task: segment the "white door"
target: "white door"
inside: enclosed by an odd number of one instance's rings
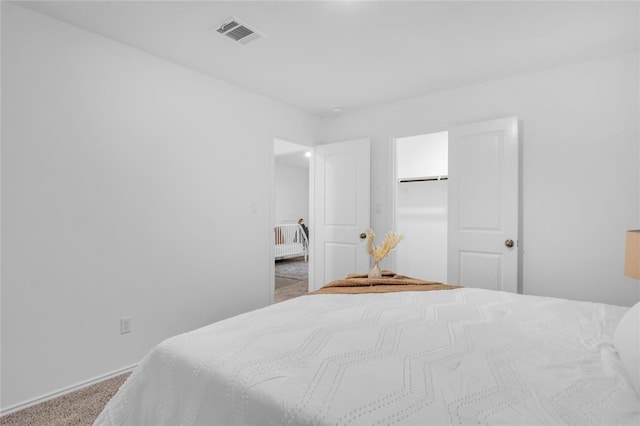
[[[310,236],[312,246],[312,265],[314,272],[313,289],[317,289],[334,280],[343,278],[350,273],[366,273],[369,268],[369,256],[366,251],[365,240],[359,237],[370,225],[370,139],[357,140],[316,146],[312,164],[314,177],[314,210],[312,220],[314,230]]]
[[[519,170],[518,125],[516,117],[500,119],[459,126],[450,130],[449,138],[448,257],[448,283],[466,286],[514,292],[518,291],[518,204]]]

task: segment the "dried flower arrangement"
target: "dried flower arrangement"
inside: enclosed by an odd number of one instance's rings
[[[395,248],[404,237],[402,234],[397,234],[392,232],[388,232],[382,244],[378,247],[374,246],[375,234],[371,229],[366,230],[367,238],[367,252],[372,256],[374,263],[368,274],[368,278],[381,277],[381,272],[379,266],[379,262],[395,249]]]

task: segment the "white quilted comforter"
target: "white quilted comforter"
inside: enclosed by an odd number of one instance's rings
[[[527,296],[477,289],[459,289],[444,291],[351,295],[324,295],[304,296],[235,317],[168,339],[150,352],[95,422],[99,425],[200,425],[413,424],[417,425],[474,424],[640,424],[640,399],[634,391],[611,343],[616,324],[628,308],[558,299]]]

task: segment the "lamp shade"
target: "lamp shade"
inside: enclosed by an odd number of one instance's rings
[[[625,268],[625,275],[632,278],[640,279],[640,230],[631,230],[626,232]]]

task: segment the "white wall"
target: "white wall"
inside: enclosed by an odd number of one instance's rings
[[[270,301],[269,252],[273,239],[269,199],[273,138],[277,136],[311,145],[317,134],[318,119],[291,108],[112,41],[2,1],[2,295],[1,404],[3,409],[133,364],[162,339],[238,313],[266,305]],[[119,317],[132,316],[133,334],[119,335]]]
[[[276,223],[298,222],[296,221],[302,217],[305,221],[305,225],[309,223],[309,170],[304,168],[294,167],[284,165],[276,163],[275,170],[275,213]]]
[[[391,189],[394,182],[390,160],[392,138],[447,130],[454,125],[513,115],[518,115],[521,121],[523,162],[522,166],[523,226],[523,288],[525,293],[629,305],[640,299],[640,283],[623,276],[624,231],[639,226],[639,165],[638,91],[639,61],[637,53],[577,64],[439,93],[325,119],[323,139],[328,142],[368,137],[372,139],[372,204],[391,205]],[[392,227],[389,208],[378,214],[372,214],[372,224],[376,233],[383,234]]]
[[[447,176],[448,172],[448,132],[436,132],[438,133],[424,134],[399,138],[396,141],[396,174],[399,179],[408,178],[419,178],[441,176]]]
[[[396,249],[396,265],[395,272],[405,275],[434,281],[447,282],[447,235],[448,213],[447,204],[448,186],[446,180],[438,181],[406,182],[397,184],[396,231],[404,235],[404,239]]]
[[[404,239],[395,252],[395,272],[402,274],[434,281],[447,282],[448,209],[447,202],[448,189],[447,180],[436,181],[398,182],[396,188],[396,231],[404,235]],[[444,176],[448,176],[448,131],[404,137],[396,139],[396,179],[405,179]]]

